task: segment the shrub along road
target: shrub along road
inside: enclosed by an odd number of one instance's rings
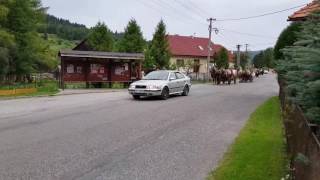
[[[135,101],[125,92],[89,94],[23,99],[0,101],[0,179],[31,179],[35,180],[52,179],[77,179],[81,180],[100,179],[116,180],[123,179],[155,180],[172,179],[190,180],[205,179],[208,173],[215,167],[222,158],[228,147],[235,139],[249,117],[256,107],[270,97],[277,95],[278,89],[275,75],[265,75],[251,83],[228,86],[195,85],[188,97],[174,97],[166,101],[152,99]]]

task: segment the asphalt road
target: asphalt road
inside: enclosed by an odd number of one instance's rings
[[[205,178],[212,168],[216,167],[218,162],[257,106],[270,97],[277,95],[278,89],[275,75],[266,75],[250,83],[228,86],[194,85],[188,97],[173,97],[166,101],[153,99],[135,101],[125,92],[88,94],[38,98],[0,101],[0,179],[11,180],[54,180],[58,179],[93,180],[200,180]]]

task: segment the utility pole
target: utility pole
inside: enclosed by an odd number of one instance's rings
[[[248,66],[250,64],[248,60],[249,59],[248,52],[248,48],[249,44],[245,44],[245,48],[246,46],[245,51],[245,56],[247,64]]]
[[[211,41],[212,34],[212,30],[216,30],[215,31],[217,34],[218,30],[217,28],[213,28],[213,21],[217,21],[216,20],[215,18],[210,18],[206,20],[209,21],[209,33],[208,48],[208,52],[207,67],[207,80],[211,79],[210,78],[210,68],[209,66],[211,58],[211,50],[213,53],[214,56],[214,47],[213,46],[214,46],[212,42]],[[213,47],[212,49],[211,47],[212,47]]]
[[[241,45],[237,45],[237,66],[239,70],[240,68],[240,54],[241,56],[240,51]]]

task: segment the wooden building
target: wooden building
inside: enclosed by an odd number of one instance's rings
[[[86,87],[89,87],[89,84],[97,84],[118,82],[123,83],[129,83],[141,79],[142,75],[141,70],[142,63],[144,59],[144,55],[141,53],[126,53],[108,52],[104,52],[84,50],[78,50],[84,44],[80,43],[74,50],[62,50],[58,53],[61,61],[60,80],[60,85],[62,89],[65,87],[65,83],[84,82],[86,83]]]

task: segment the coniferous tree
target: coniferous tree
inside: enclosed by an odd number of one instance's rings
[[[277,66],[277,70],[279,74],[279,78],[285,80],[287,84],[286,90],[289,98],[301,106],[306,113],[306,115],[312,122],[320,124],[320,58],[319,60],[320,52],[320,13],[315,13],[317,14],[311,16],[307,21],[302,23],[302,31],[298,35],[298,41],[294,43],[294,45],[283,50],[284,55],[284,59],[279,60],[279,62]]]
[[[112,34],[112,33],[104,23],[98,22],[98,24],[94,27],[91,30],[90,34],[89,34],[87,42],[90,47],[97,51],[111,51],[113,50],[114,40]]]
[[[160,69],[169,69],[170,65],[170,58],[169,45],[168,41],[166,37],[166,26],[162,19],[157,26],[150,45],[148,49],[145,54],[145,65],[144,63],[145,68],[154,68],[154,66],[155,66]]]
[[[43,40],[37,32],[39,25],[43,23],[45,15],[45,10],[42,6],[40,0],[11,0],[9,1],[2,1],[0,5],[4,5],[8,8],[8,12],[6,17],[6,21],[2,21],[1,25],[4,29],[8,29],[14,37],[16,45],[16,49],[15,53],[11,53],[12,55],[11,72],[8,73],[17,75],[20,80],[34,72],[38,72],[43,68],[49,69],[51,65],[54,60],[50,57],[48,44],[45,42]]]
[[[145,41],[142,34],[141,29],[137,23],[136,20],[132,19],[133,20],[130,20],[126,28],[122,39],[120,40],[119,45],[119,51],[122,52],[134,53],[143,52],[143,51],[145,47]]]
[[[214,57],[215,63],[218,69],[224,68],[225,69],[229,68],[229,54],[227,49],[223,48],[218,52],[216,53]]]
[[[246,69],[248,65],[248,54],[246,53],[241,53],[240,56],[240,65],[242,69]]]
[[[263,68],[265,66],[264,57],[264,52],[262,51],[256,55],[255,56],[253,59],[253,63],[255,68]]]
[[[281,50],[286,47],[289,46],[293,45],[297,40],[298,31],[299,32],[300,32],[302,27],[300,22],[293,22],[295,23],[291,23],[280,35],[275,46],[274,51],[274,57],[276,60],[285,58],[284,57],[283,54]]]
[[[262,51],[256,55],[253,59],[253,63],[256,68],[264,68],[262,67],[270,68],[274,68],[275,64],[274,59],[274,55],[273,48],[270,48],[266,49],[267,50]]]

